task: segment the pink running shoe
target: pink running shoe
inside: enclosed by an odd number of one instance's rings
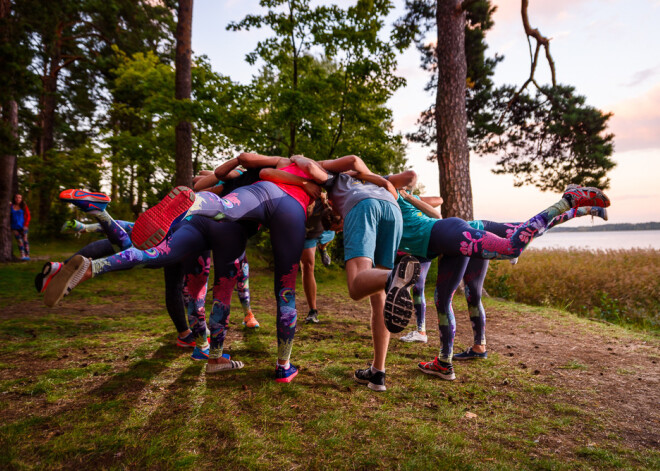
[[[107,195],[99,192],[89,192],[78,189],[70,189],[60,192],[59,199],[65,202],[69,202],[84,212],[95,210],[98,211],[104,211],[111,200]]]
[[[139,216],[136,221],[132,231],[131,238],[134,246],[141,250],[149,249],[154,247],[164,240],[170,228],[177,219],[185,214],[195,201],[195,192],[186,186],[179,186],[174,189],[162,200],[155,206],[150,208]]]
[[[610,200],[602,191],[597,188],[589,187],[580,187],[574,184],[568,186],[563,195],[570,203],[572,207],[594,206],[599,207],[606,208],[610,206]]]

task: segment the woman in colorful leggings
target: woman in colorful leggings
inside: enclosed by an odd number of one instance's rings
[[[455,375],[451,364],[455,323],[451,302],[453,294],[464,275],[471,258],[484,260],[517,258],[532,240],[557,223],[580,214],[578,207],[596,205],[602,207],[609,206],[609,199],[597,189],[569,188],[559,202],[539,214],[525,223],[518,225],[510,225],[476,221],[469,223],[457,218],[439,220],[428,216],[421,211],[424,207],[423,202],[417,201],[405,192],[401,192],[399,201],[404,221],[404,232],[400,246],[406,252],[430,258],[443,254],[439,261],[435,295],[442,349],[439,356],[430,362],[420,362],[419,367],[423,372],[453,381]],[[475,277],[470,281],[469,291],[480,289],[486,269],[474,271]],[[395,329],[406,324],[407,320],[394,319]],[[485,323],[485,316],[479,318]],[[400,183],[394,186],[407,186]],[[586,214],[590,210],[581,210]]]
[[[192,209],[189,215],[202,214],[229,221],[249,219],[269,226],[275,259],[275,294],[277,301],[278,360],[276,370],[276,382],[290,382],[297,374],[297,369],[289,362],[297,318],[295,306],[295,284],[299,261],[304,241],[306,209],[311,199],[307,192],[318,195],[321,188],[309,183],[306,190],[288,185],[278,185],[265,181],[236,189],[223,199],[212,193],[202,192],[196,195],[190,189],[179,187],[171,192],[161,203],[143,214],[138,220],[133,230],[133,241],[143,246],[150,245],[167,232],[169,225],[187,210]],[[51,305],[57,303],[63,295],[82,281],[106,272],[128,268],[140,264],[152,264],[179,257],[189,238],[179,234],[189,226],[185,225],[174,233],[169,239],[153,248],[142,251],[134,248],[105,259],[92,261],[82,259],[60,275],[60,280],[46,301]],[[242,164],[246,167],[281,166],[283,171],[304,174],[294,166],[288,165],[288,159],[242,154]],[[224,251],[224,241],[220,241],[217,251]],[[202,219],[193,217],[190,222]],[[51,285],[58,279],[56,275]],[[136,241],[136,231],[139,236]]]

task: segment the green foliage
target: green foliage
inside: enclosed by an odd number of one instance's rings
[[[246,60],[250,63],[264,62],[263,67],[245,91],[252,99],[243,103],[239,128],[234,142],[246,143],[244,147],[268,154],[289,155],[301,153],[316,159],[328,159],[347,154],[358,154],[374,171],[387,172],[401,169],[403,165],[403,145],[401,137],[392,132],[392,113],[385,105],[391,94],[405,82],[393,74],[396,66],[395,52],[389,42],[380,39],[379,35],[391,6],[390,1],[361,1],[345,10],[335,6],[311,7],[309,1],[262,0],[260,4],[270,10],[263,16],[249,15],[240,22],[228,25],[233,30],[269,27],[276,35],[260,42]]]
[[[543,190],[561,191],[570,183],[606,188],[610,186],[605,174],[616,165],[610,158],[613,151],[613,134],[606,134],[607,122],[611,115],[587,105],[585,97],[576,94],[574,87],[559,85],[555,87],[542,87],[534,97],[527,93],[516,96],[512,87],[502,87],[493,94],[492,110],[504,117],[489,139],[476,145],[477,149],[483,153],[499,151],[501,155],[495,174],[514,174],[515,185],[532,184]]]
[[[469,4],[466,11],[465,48],[467,65],[466,106],[468,121],[468,139],[471,150],[481,155],[497,153],[500,157],[493,172],[497,174],[513,174],[516,186],[531,184],[543,190],[561,191],[570,183],[606,188],[610,185],[606,173],[616,165],[611,159],[613,135],[605,133],[610,115],[586,104],[585,97],[578,95],[573,87],[564,85],[539,87],[533,96],[525,90],[519,93],[512,84],[495,88],[492,79],[496,65],[505,58],[497,54],[493,57],[486,57],[486,32],[494,26],[493,15],[496,9],[489,0],[481,0]],[[422,68],[432,73],[426,88],[435,92],[437,87],[437,71],[450,65],[438,63],[434,46],[425,41],[425,34],[435,29],[435,0],[407,0],[406,15],[396,23],[396,37],[399,45],[404,46],[413,40],[422,54]],[[436,159],[436,137],[435,104],[423,111],[418,122],[419,129],[406,137],[430,147],[429,159]]]

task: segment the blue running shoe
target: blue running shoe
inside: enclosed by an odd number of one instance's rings
[[[196,345],[191,355],[192,360],[208,360],[210,348],[208,347],[202,349],[197,346]]]
[[[292,381],[298,373],[298,370],[293,364],[289,363],[290,367],[286,369],[282,366],[278,364],[276,368],[276,382],[283,383],[288,383]]]
[[[95,211],[105,211],[109,202],[111,201],[109,197],[103,193],[93,192],[88,192],[83,190],[73,189],[65,190],[60,193],[59,198],[61,200],[72,204],[84,212]]]
[[[464,351],[466,352],[459,353],[453,356],[453,359],[458,360],[465,360],[482,359],[486,359],[488,355],[487,356],[487,351],[483,353],[478,353],[473,351],[471,347]]]

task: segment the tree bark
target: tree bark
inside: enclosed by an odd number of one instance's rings
[[[0,262],[8,262],[12,260],[12,238],[10,226],[10,214],[8,205],[13,196],[14,178],[16,162],[16,157],[11,151],[6,152],[2,152],[0,156]],[[15,142],[18,137],[18,107],[16,101],[12,100],[2,106],[3,116],[3,121],[2,125],[10,128],[12,136]]]
[[[470,173],[469,151],[467,133],[466,88],[467,66],[465,51],[465,37],[466,15],[457,0],[438,0],[436,10],[437,33],[438,83],[436,98],[437,151],[439,172],[440,194],[444,201],[441,210],[443,217],[458,217],[468,220],[473,219],[473,206]]]
[[[55,112],[57,104],[56,94],[57,92],[57,65],[59,61],[59,57],[52,58],[50,70],[42,77],[42,91],[40,99],[39,134],[37,145],[37,152],[41,160],[40,173],[48,171],[51,156],[51,152],[54,147],[54,134]],[[38,216],[39,222],[42,227],[46,224],[49,214],[51,202],[53,197],[51,185],[39,185],[39,197]],[[37,176],[37,181],[43,180]]]
[[[175,99],[184,101],[191,99],[191,44],[192,22],[193,0],[179,0],[178,15],[176,34],[177,43],[176,50]],[[176,166],[175,179],[175,185],[192,186],[192,124],[188,121],[180,120],[177,125],[175,131],[175,162]]]

